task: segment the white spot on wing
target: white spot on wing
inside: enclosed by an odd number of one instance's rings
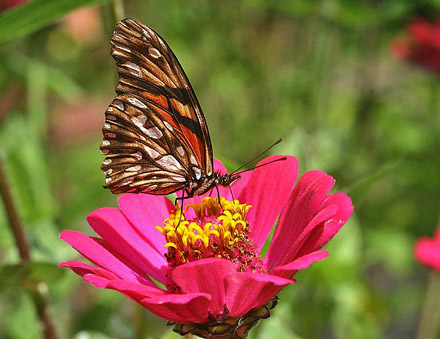
[[[108,113],[109,112],[113,112],[113,108],[111,106],[107,108]]]
[[[121,50],[123,50],[127,52],[131,53],[131,50],[129,48],[122,46],[119,45],[118,48]]]
[[[111,132],[107,132],[103,134],[106,136],[104,137],[113,138],[113,139],[116,138],[116,134]]]
[[[137,160],[142,160],[143,157],[141,152],[139,151],[130,155],[134,156]]]
[[[139,116],[131,118],[132,122],[137,126],[141,128],[142,127],[144,127],[144,125],[147,119],[145,115],[139,115]]]
[[[114,105],[121,111],[124,111],[124,106],[123,102],[119,101],[114,101]]]
[[[151,127],[153,128],[146,129],[145,132],[146,135],[154,139],[160,139],[162,136],[163,135],[159,128],[155,127]]]
[[[156,48],[152,47],[150,47],[148,51],[150,56],[156,59],[160,58],[161,57],[161,53]]]
[[[128,101],[135,106],[139,107],[140,108],[145,108],[148,106],[146,105],[142,102],[136,98],[128,98]]]
[[[162,49],[163,47],[166,51],[167,47],[163,40],[159,37],[158,36],[158,40],[160,44],[162,47]]]
[[[171,177],[175,180],[179,182],[185,182],[186,180],[183,176],[177,175],[171,175]]]
[[[106,178],[105,180],[107,184],[108,183],[112,181],[112,178],[108,177],[110,178]]]
[[[103,140],[102,145],[103,146],[109,146],[110,144],[111,143],[107,140]]]
[[[139,76],[141,75],[141,71],[140,66],[132,62],[128,61],[127,60],[124,64],[124,66],[130,69],[130,73],[135,74],[133,75]]]
[[[201,177],[201,170],[197,167],[192,167],[193,170],[196,176],[196,178],[198,181]]]
[[[191,164],[196,165],[198,165],[198,163],[196,159],[193,154],[191,154],[190,159]]]
[[[155,159],[161,154],[154,149],[148,146],[144,146],[145,149],[147,153],[150,157],[150,158]]]
[[[111,125],[107,123],[105,123],[104,126],[104,128],[109,129],[111,128]]]
[[[126,179],[120,184],[121,186],[126,185],[128,185],[132,183],[134,179],[133,178],[129,178],[127,179]]]
[[[126,169],[127,172],[137,172],[142,169],[141,165],[135,165],[137,166],[133,166]]]
[[[212,174],[212,168],[210,168],[209,172],[206,174],[209,176],[213,175]]]
[[[112,169],[108,169],[108,170],[104,172],[106,176],[107,175],[109,175],[114,171]]]
[[[143,29],[142,28],[143,33],[145,36],[146,37],[149,39],[151,39],[151,35],[150,34],[147,30]]]
[[[147,130],[144,126],[146,119],[147,119],[145,115],[139,115],[141,116],[131,118],[132,122],[139,128],[141,129],[144,134],[145,134],[149,137],[155,139],[160,139],[163,135],[160,129],[156,127],[152,127],[148,129]]]
[[[167,129],[171,132],[173,131],[173,127],[166,121],[164,119],[163,123]]]
[[[177,170],[182,169],[182,168],[179,162],[171,155],[166,155],[157,161],[158,164],[170,170]]]
[[[179,147],[181,146],[177,147],[176,149],[180,156],[184,156],[185,153],[183,147]]]
[[[155,184],[148,187],[149,190],[153,190],[157,188],[159,186]]]
[[[109,165],[112,161],[113,160],[108,158],[103,161],[103,165]]]

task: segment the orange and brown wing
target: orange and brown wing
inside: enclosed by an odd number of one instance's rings
[[[185,187],[187,183],[192,180],[193,175],[190,170],[191,166],[191,153],[186,147],[185,141],[167,124],[162,112],[153,105],[141,98],[133,94],[124,94],[116,97],[106,111],[106,119],[103,130],[104,138],[100,148],[106,156],[101,167],[106,175],[106,188],[110,188],[113,193],[133,192],[137,193],[142,192],[152,194],[168,194]]]
[[[197,180],[202,176],[210,176],[213,170],[212,149],[208,129],[199,103],[183,70],[172,51],[160,36],[151,29],[134,19],[125,19],[117,25],[111,39],[111,54],[118,64],[119,82],[116,91],[118,95],[106,111],[106,121],[103,131],[104,139],[101,149],[106,155],[102,168],[106,175],[107,187],[115,193],[130,192],[144,192],[154,194],[167,194],[182,188],[192,180]]]

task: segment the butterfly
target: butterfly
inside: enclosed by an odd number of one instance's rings
[[[106,176],[106,187],[116,194],[128,192],[158,195],[165,195],[181,190],[189,197],[201,195],[218,186],[230,187],[241,176],[237,173],[221,174],[213,169],[213,152],[207,124],[201,108],[189,81],[176,57],[167,44],[155,31],[135,19],[124,19],[116,26],[111,39],[111,56],[116,60],[119,76],[119,80],[116,90],[117,95],[105,111],[105,122],[102,130],[103,140],[100,148],[105,156],[101,168]]]

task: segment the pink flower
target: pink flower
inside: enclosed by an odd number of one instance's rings
[[[404,38],[394,41],[391,46],[391,51],[397,58],[402,59],[420,66],[437,74],[440,74],[440,18],[432,23],[423,18],[417,18],[408,25],[408,35]]]
[[[314,262],[326,258],[329,252],[321,249],[338,231],[351,215],[353,208],[350,198],[342,193],[328,194],[335,182],[333,178],[318,170],[306,172],[295,185],[298,172],[297,158],[288,156],[287,160],[276,162],[266,167],[243,173],[242,178],[233,185],[233,193],[236,201],[231,201],[231,191],[220,186],[221,208],[216,197],[196,197],[185,200],[186,211],[180,217],[180,210],[174,211],[174,206],[167,197],[142,194],[125,194],[119,198],[120,209],[106,207],[97,210],[89,215],[88,222],[100,237],[90,237],[74,231],[63,231],[61,237],[96,266],[74,261],[61,263],[59,267],[69,267],[86,281],[98,287],[117,290],[160,317],[179,324],[178,330],[181,334],[190,333],[206,336],[213,331],[243,333],[242,320],[231,324],[231,319],[246,319],[254,324],[261,318],[268,317],[270,308],[275,306],[275,297],[285,286],[295,282],[292,278],[298,270],[305,269]],[[266,255],[261,259],[260,252],[279,215],[278,224]],[[227,173],[223,165],[215,159],[215,167],[218,172]],[[276,156],[267,158],[260,163],[280,158]],[[151,278],[167,287],[160,288]]]
[[[440,226],[436,231],[433,239],[426,237],[422,237],[417,240],[414,250],[416,259],[419,263],[428,267],[440,273]]]

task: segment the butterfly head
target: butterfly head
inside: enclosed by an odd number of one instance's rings
[[[225,187],[229,187],[235,182],[241,178],[241,176],[237,174],[226,174],[222,175],[218,173],[217,174],[217,181],[218,185]]]

